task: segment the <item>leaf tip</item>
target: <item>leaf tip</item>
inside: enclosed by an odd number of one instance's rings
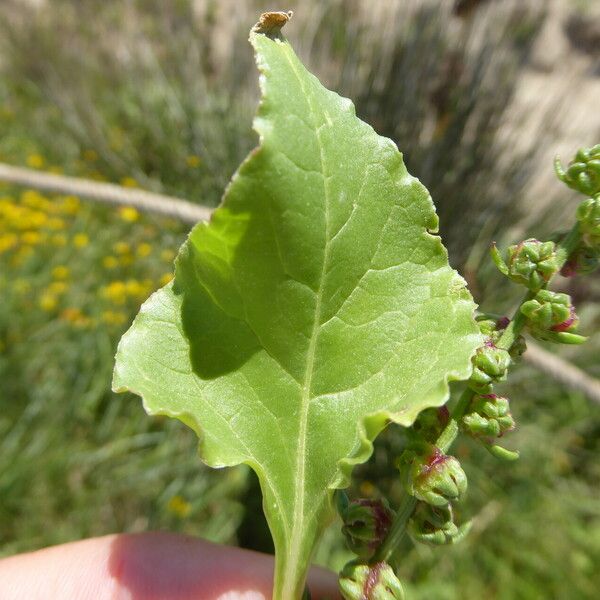
[[[281,38],[281,30],[286,23],[293,17],[293,11],[275,11],[270,12],[262,13],[258,21],[251,30],[251,33],[259,33],[264,34],[271,38]]]

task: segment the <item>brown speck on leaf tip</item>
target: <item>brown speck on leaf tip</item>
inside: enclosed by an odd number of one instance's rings
[[[278,37],[283,26],[293,17],[293,11],[276,11],[274,12],[268,12],[261,14],[259,21],[252,29],[253,32],[266,34],[271,37]]]

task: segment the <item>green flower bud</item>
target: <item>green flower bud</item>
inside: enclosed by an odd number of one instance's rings
[[[471,402],[468,413],[462,419],[463,429],[474,437],[480,440],[491,453],[498,458],[505,460],[516,460],[520,454],[493,444],[493,440],[502,436],[516,427],[510,411],[508,399],[494,394],[486,395],[476,395]]]
[[[561,269],[556,253],[556,244],[551,241],[544,242],[534,239],[528,239],[518,244],[510,246],[504,259],[494,244],[491,250],[492,257],[499,271],[517,283],[522,284],[534,292],[540,289]]]
[[[527,325],[532,336],[542,340],[573,344],[583,343],[586,338],[573,333],[578,324],[578,319],[570,298],[567,294],[553,292],[546,290],[541,290],[533,299],[523,303],[520,310],[527,318]]]
[[[349,548],[360,557],[367,558],[371,556],[386,536],[391,526],[394,514],[385,500],[377,500],[359,499],[349,503],[342,515],[344,523],[342,530]]]
[[[497,319],[489,318],[488,315],[482,315],[478,317],[477,316],[476,321],[481,333],[487,338],[492,339],[494,342],[499,336],[499,332],[497,326]]]
[[[600,194],[600,143],[588,149],[580,149],[565,171],[558,156],[554,164],[557,177],[569,187],[586,195],[593,196]]]
[[[487,341],[495,345],[501,337],[505,329],[510,324],[510,320],[507,316],[499,317],[493,317],[490,315],[480,315],[476,320],[482,334],[486,337]],[[519,335],[514,342],[509,351],[510,356],[514,360],[518,360],[526,350],[526,343],[524,337]]]
[[[507,371],[511,363],[511,357],[509,352],[503,349],[497,348],[491,340],[488,340],[485,345],[479,348],[472,360],[473,366],[473,372],[468,382],[469,387],[478,393],[486,394],[491,392],[493,384],[506,378]]]
[[[442,507],[436,507],[423,503],[419,503],[407,526],[407,530],[409,534],[414,541],[430,545],[445,545],[458,543],[466,536],[472,526],[470,521],[458,527],[454,522],[453,512],[450,504]]]
[[[576,216],[584,243],[591,248],[595,248],[600,246],[600,196],[594,198],[590,198],[582,202],[579,206],[576,212]]]
[[[474,437],[479,438],[498,438],[515,428],[515,423],[510,411],[509,402],[507,398],[493,394],[475,395],[470,405],[469,412],[463,418],[463,423],[464,429]]]
[[[372,565],[359,561],[352,561],[347,564],[341,572],[339,579],[339,588],[344,600],[404,600],[403,588],[390,565],[384,562],[380,562]]]
[[[406,451],[401,459],[401,463],[408,464],[406,476],[406,485],[407,493],[422,501],[435,506],[443,506],[452,501],[458,500],[467,490],[467,478],[458,460],[451,456],[443,454],[439,449],[433,446],[428,446],[427,451],[423,453],[412,450]]]

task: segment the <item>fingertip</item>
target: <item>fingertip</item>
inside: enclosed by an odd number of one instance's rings
[[[44,600],[50,597],[66,600],[266,600],[271,598],[274,561],[272,556],[241,549],[218,545],[199,539],[167,533],[121,534],[86,540],[54,547],[0,561],[0,597],[4,600]],[[334,574],[322,568],[312,568],[308,580],[313,600],[338,599],[337,582]]]

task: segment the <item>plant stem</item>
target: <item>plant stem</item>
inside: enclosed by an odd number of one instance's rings
[[[394,551],[402,540],[406,532],[406,525],[416,506],[417,500],[412,496],[405,494],[392,525],[388,534],[370,561],[373,564],[384,561],[387,562]]]
[[[416,506],[417,500],[413,497],[406,494],[403,499],[392,525],[391,529],[371,560],[372,563],[384,561],[388,561],[394,550],[402,540],[406,532],[406,525]],[[460,397],[452,412],[452,415],[448,423],[436,441],[435,445],[443,452],[447,452],[456,438],[459,430],[458,423],[468,407],[473,396],[473,392],[467,388]]]
[[[557,250],[557,255],[560,262],[560,267],[562,268],[570,256],[580,243],[581,239],[581,234],[579,226],[579,222],[576,222],[566,236],[559,244]]]
[[[526,318],[520,310],[522,305],[536,296],[536,292],[528,291],[521,302],[519,304],[510,322],[499,339],[495,344],[497,348],[503,349],[509,351],[519,336],[526,323]]]

